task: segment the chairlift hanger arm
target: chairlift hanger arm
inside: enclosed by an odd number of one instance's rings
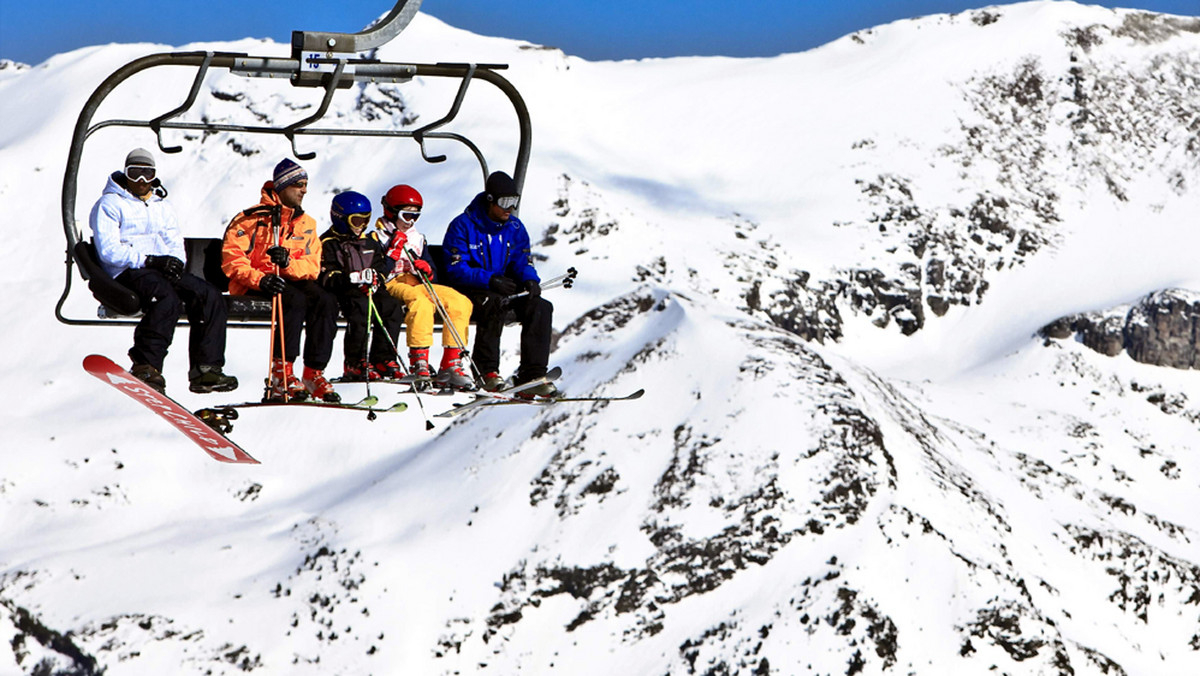
[[[353,34],[313,31],[293,31],[292,36],[293,57],[300,61],[302,52],[335,52],[345,54],[358,53],[373,50],[392,40],[403,31],[418,13],[423,0],[398,0],[392,10],[383,18],[362,31]]]
[[[430,163],[439,163],[447,160],[445,155],[430,156],[427,152],[424,140],[425,134],[444,125],[456,117],[460,109],[468,87],[476,69],[475,64],[469,64],[457,92],[449,112],[443,117],[414,131],[413,136],[419,146],[423,159]]]
[[[315,158],[316,152],[300,153],[295,144],[295,135],[296,131],[321,119],[327,112],[335,92],[342,78],[346,65],[345,60],[338,60],[334,73],[326,80],[326,91],[321,103],[316,111],[310,116],[288,126],[284,129],[284,133],[291,143],[293,154],[302,161],[307,161]]]
[[[214,56],[213,52],[207,52],[203,61],[198,69],[188,96],[184,103],[175,109],[149,122],[150,128],[155,131],[158,145],[161,151],[170,154],[182,152],[182,146],[173,146],[169,147],[164,145],[161,130],[163,122],[178,116],[185,112],[193,105]]]

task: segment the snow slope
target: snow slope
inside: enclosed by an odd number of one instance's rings
[[[813,51],[767,59],[699,58],[592,63],[535,45],[468,34],[423,15],[375,57],[391,61],[506,63],[534,118],[534,151],[522,206],[547,276],[578,267],[576,288],[554,292],[557,363],[569,393],[648,391],[638,403],[485,409],[426,433],[418,408],[369,423],[358,412],[247,411],[232,436],[264,463],[253,467],[215,464],[176,431],[84,374],[78,363],[92,351],[123,359],[129,329],[61,326],[50,313],[61,291],[60,179],[75,118],[87,95],[114,69],[163,45],[108,45],[62,54],[30,68],[0,67],[0,204],[12,223],[0,261],[0,296],[11,327],[0,336],[5,381],[0,516],[0,673],[78,674],[743,673],[900,673],[1193,674],[1200,663],[1200,387],[1194,375],[1036,338],[1037,329],[1061,315],[1124,304],[1160,287],[1195,287],[1196,214],[1200,206],[1200,20],[1042,1],[903,21],[850,35]],[[435,243],[481,182],[468,154],[447,143],[448,163],[425,165],[410,141],[299,138],[298,148],[317,152],[306,207],[320,218],[334,193],[350,188],[375,196],[402,180],[426,195],[424,226]],[[282,139],[167,133],[185,152],[157,157],[190,236],[217,237],[291,148]],[[418,80],[408,85],[361,85],[335,96],[329,126],[364,122],[414,129],[445,114],[455,85]],[[305,117],[320,95],[273,82],[213,74],[189,119],[282,123]],[[475,88],[456,123],[501,167],[512,164],[516,122],[485,88]],[[129,147],[155,147],[150,132],[106,128],[89,141],[80,170],[79,220]],[[191,76],[140,74],[101,109],[108,118],[170,110],[185,98]],[[243,380],[237,398],[254,398],[267,354],[263,331],[231,331],[227,370]],[[182,332],[165,368],[171,392],[196,409],[223,395],[188,395]],[[288,46],[247,40],[180,47],[285,56]],[[77,278],[67,314],[89,317],[96,309]],[[516,366],[515,343],[506,339],[506,365]],[[426,397],[430,413],[450,402]]]

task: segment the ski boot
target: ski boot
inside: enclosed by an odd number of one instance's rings
[[[266,380],[266,388],[263,401],[305,401],[310,394],[302,382],[294,376],[292,363],[281,360],[273,360],[271,370],[271,377]]]
[[[434,380],[434,384],[440,388],[461,391],[468,391],[476,388],[474,379],[464,370],[461,355],[461,350],[457,348],[446,347],[444,348],[441,366]]]
[[[158,369],[151,365],[147,364],[134,364],[130,370],[131,375],[137,378],[150,387],[162,394],[166,394],[166,382],[164,377]]]
[[[553,382],[546,382],[515,393],[515,396],[526,399],[546,399],[558,397],[561,394]],[[545,369],[543,368],[536,371],[527,371],[523,368],[518,370],[518,375],[513,386],[518,386],[538,379],[544,377],[545,373]]]
[[[372,378],[372,371],[365,359],[352,362],[348,361],[344,363],[342,381],[347,382],[365,382],[369,379],[374,380],[378,378]]]
[[[547,382],[521,391],[515,394],[518,397],[531,400],[535,399],[552,399],[557,397],[561,394],[553,382]]]
[[[201,365],[192,370],[189,374],[189,390],[194,393],[227,392],[238,388],[238,381],[236,377],[224,374],[220,366]]]
[[[507,386],[505,380],[498,372],[486,372],[482,375],[478,384],[479,388],[491,392],[495,392],[503,389]]]
[[[410,348],[409,356],[410,372],[403,380],[411,383],[415,391],[422,391],[428,388],[433,376],[428,359],[429,347],[419,348]]]
[[[303,372],[303,384],[309,394],[314,398],[329,403],[340,403],[341,399],[339,394],[334,390],[333,386],[323,375],[322,371],[305,366]]]
[[[372,364],[370,370],[374,380],[398,380],[406,375],[396,360],[388,360],[390,361],[379,362]]]

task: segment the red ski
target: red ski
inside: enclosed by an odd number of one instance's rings
[[[84,369],[89,373],[139,402],[184,433],[213,458],[221,462],[258,464],[257,460],[252,457],[236,444],[206,424],[175,401],[150,387],[108,358],[101,355],[88,355],[83,362]]]

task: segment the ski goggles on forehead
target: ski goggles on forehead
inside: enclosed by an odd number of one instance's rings
[[[156,170],[154,167],[136,165],[126,167],[124,171],[126,177],[132,181],[149,183],[155,178]]]
[[[401,211],[397,213],[398,217],[409,223],[413,223],[420,217],[421,213],[420,211]]]
[[[519,196],[504,196],[497,198],[496,203],[501,209],[510,211],[516,209],[519,203]]]

